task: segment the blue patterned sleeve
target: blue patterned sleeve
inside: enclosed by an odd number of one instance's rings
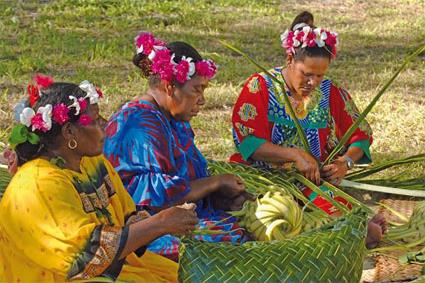
[[[104,152],[106,156],[118,172],[127,190],[137,205],[155,206],[159,207],[176,202],[189,193],[190,189],[188,180],[177,170],[174,158],[172,145],[170,143],[171,137],[171,133],[160,119],[150,112],[144,113],[143,112],[136,115],[123,114],[112,118],[107,127],[106,132],[107,137],[105,141]]]

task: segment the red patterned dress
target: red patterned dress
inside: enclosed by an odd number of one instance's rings
[[[232,116],[233,136],[238,152],[230,157],[231,161],[265,167],[270,165],[261,161],[254,161],[249,157],[266,141],[285,147],[302,147],[301,141],[297,134],[295,125],[283,103],[283,91],[266,73],[256,73],[247,80],[240,94],[234,107]],[[313,156],[323,162],[334,147],[359,115],[359,112],[348,92],[342,88],[338,87],[329,79],[324,79],[317,90],[310,95],[308,104],[304,111],[297,116],[305,133]],[[364,156],[358,163],[367,163],[371,161],[371,157],[369,149],[372,142],[372,131],[367,122],[363,121],[357,130],[353,133],[343,149],[342,153],[350,147],[357,147],[363,150]],[[331,213],[336,210],[332,205],[317,195],[308,188],[303,188],[303,193],[326,212]],[[271,75],[281,78],[282,66],[270,70]],[[339,201],[346,202],[345,200],[335,198]],[[289,90],[287,94],[291,97]]]

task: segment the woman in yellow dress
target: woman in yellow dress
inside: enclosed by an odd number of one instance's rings
[[[13,130],[10,140],[18,155],[19,169],[11,181],[0,203],[0,282],[47,282],[104,277],[133,282],[177,282],[177,263],[145,250],[146,245],[155,239],[166,234],[184,235],[193,230],[198,221],[193,205],[168,208],[153,216],[143,211],[136,211],[135,205],[110,163],[101,155],[104,136],[101,126],[102,122],[97,103],[102,93],[86,80],[79,85],[68,83],[54,83],[49,77],[38,77],[36,86],[29,86],[29,107],[24,108],[19,117],[20,122]]]

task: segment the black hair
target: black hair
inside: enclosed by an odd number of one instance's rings
[[[204,59],[202,57],[196,49],[187,43],[179,41],[167,43],[166,47],[174,54],[174,62],[179,63],[183,56],[192,58],[195,63]],[[157,74],[153,74],[151,68],[151,62],[145,54],[141,53],[133,55],[133,64],[139,68],[140,68],[143,76],[149,80],[149,86],[156,86],[160,81],[160,76]],[[176,86],[180,87],[184,85],[173,79],[172,83]]]
[[[86,96],[86,92],[81,89],[78,85],[70,83],[56,82],[48,87],[40,89],[40,97],[32,108],[36,113],[39,108],[49,104],[53,106],[62,103],[68,106],[72,104],[73,101],[68,96],[73,96],[77,98],[82,98]],[[62,126],[52,120],[52,126],[50,130],[46,132],[37,130],[33,131],[40,137],[40,143],[33,145],[29,141],[16,145],[15,150],[18,157],[18,166],[20,166],[26,162],[36,158],[45,153],[47,148],[55,148],[57,137],[61,133]],[[69,122],[73,123],[77,122],[81,113],[75,116],[76,110],[75,108],[70,108],[68,114],[69,118]],[[31,127],[30,125],[29,131],[31,131]]]
[[[332,58],[332,54],[329,52],[333,49],[329,46],[325,44],[325,47],[321,47],[315,46],[313,47],[295,48],[295,52],[294,57],[295,61],[303,61],[307,57],[324,57],[330,59]],[[303,11],[295,17],[290,27],[290,31],[295,31],[294,28],[297,24],[304,23],[311,27],[313,29],[317,27],[314,24],[314,18],[311,13],[307,11]],[[298,30],[302,30],[301,26]]]

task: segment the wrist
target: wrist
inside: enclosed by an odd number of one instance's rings
[[[283,153],[282,160],[290,162],[296,162],[300,156],[301,154],[299,149],[295,148],[291,148],[287,147],[289,148],[285,148],[285,150]]]
[[[347,170],[353,169],[354,167],[354,162],[352,158],[346,155],[343,155],[342,158],[343,162],[344,160],[347,167]]]

